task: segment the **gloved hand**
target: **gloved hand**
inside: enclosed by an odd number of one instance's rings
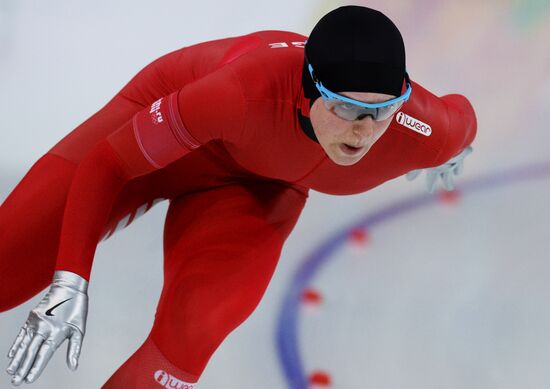
[[[445,163],[437,167],[425,169],[427,173],[427,186],[429,193],[433,193],[436,186],[437,176],[441,177],[445,189],[449,191],[454,190],[453,175],[459,175],[463,170],[463,161],[466,156],[470,154],[473,150],[473,149],[470,145],[462,150],[462,152]],[[414,180],[419,175],[423,169],[416,170],[413,170],[406,174],[406,178],[410,181]]]
[[[13,375],[12,384],[18,386],[25,380],[28,384],[37,379],[55,351],[67,337],[69,341],[67,359],[67,364],[72,371],[76,370],[85,331],[88,307],[88,300],[87,291],[88,283],[85,279],[74,273],[66,271],[56,271],[49,291],[36,307],[31,311],[26,322],[22,328],[8,354],[11,361],[7,369],[8,374]]]

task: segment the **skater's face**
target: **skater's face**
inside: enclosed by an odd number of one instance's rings
[[[326,108],[322,98],[317,98],[311,108],[310,113],[310,119],[316,136],[321,146],[332,161],[339,165],[346,166],[352,165],[358,162],[369,150],[372,146],[384,133],[393,119],[393,115],[382,121],[374,121],[371,116],[367,116],[359,120],[349,121],[342,119]],[[377,103],[387,101],[397,96],[378,93],[348,92],[338,92],[342,95],[357,100],[369,103]]]

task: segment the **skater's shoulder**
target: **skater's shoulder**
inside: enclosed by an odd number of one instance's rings
[[[288,94],[289,89],[295,89],[295,84],[299,83],[304,59],[304,44],[307,37],[293,32],[277,30],[263,30],[239,37],[225,53],[225,58],[221,61],[223,66],[229,66],[241,82],[247,97],[256,99],[270,96],[274,97]]]
[[[241,63],[252,63],[276,66],[278,63],[294,59],[302,59],[304,46],[307,37],[290,31],[274,30],[262,30],[239,36],[233,37],[225,52],[220,64],[223,65],[233,64],[237,65]]]

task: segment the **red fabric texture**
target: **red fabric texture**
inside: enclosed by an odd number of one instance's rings
[[[172,364],[162,353],[152,339],[149,336],[142,345],[110,378],[102,387],[102,389],[158,389],[162,388],[171,389],[198,389],[196,384],[198,377],[188,374]]]
[[[108,143],[104,140],[99,142],[90,153],[93,158],[84,158],[77,168],[72,182],[64,212],[59,249],[56,270],[64,270],[76,272],[89,281],[91,267],[97,244],[101,237],[114,202],[119,192],[128,180],[123,171],[119,168],[119,164]],[[89,204],[96,204],[98,207],[90,207]],[[84,262],[87,266],[83,267]]]
[[[134,116],[133,123],[134,134],[142,153],[155,168],[161,168],[178,159],[183,155],[199,147],[200,143],[189,133],[183,124],[177,108],[178,103],[177,98],[178,92],[174,92],[166,98],[162,98],[153,103],[149,110],[143,110]]]

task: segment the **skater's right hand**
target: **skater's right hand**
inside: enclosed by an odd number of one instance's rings
[[[67,358],[67,364],[72,371],[76,370],[85,331],[88,307],[87,287],[88,283],[85,279],[74,273],[66,271],[55,271],[53,282],[48,292],[37,306],[30,313],[27,320],[16,339],[8,354],[11,361],[7,369],[8,374],[13,375],[12,384],[18,386],[24,381],[30,383],[37,379],[55,351],[65,339],[69,339]]]

